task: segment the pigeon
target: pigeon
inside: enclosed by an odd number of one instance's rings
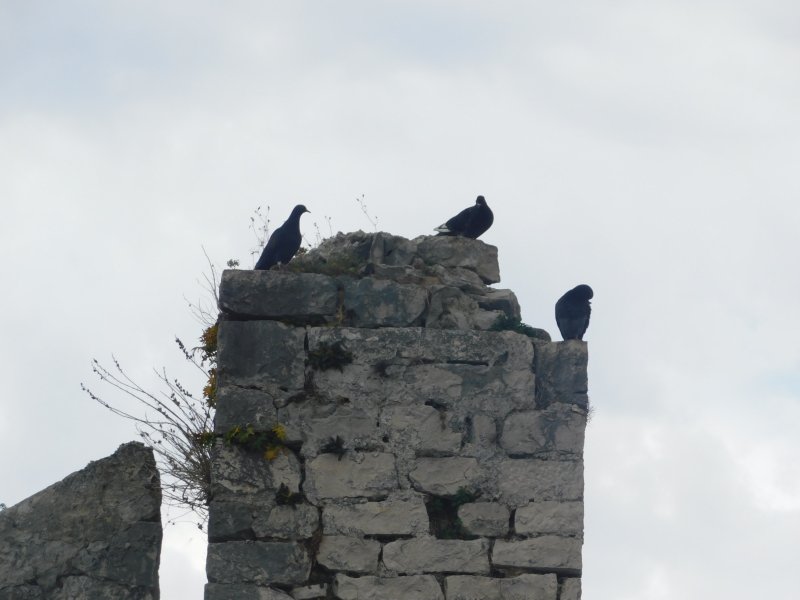
[[[278,263],[287,264],[299,249],[301,244],[301,235],[299,227],[299,220],[303,213],[309,212],[304,205],[296,205],[287,220],[273,232],[254,268],[256,270],[267,270]]]
[[[557,302],[555,308],[555,316],[558,327],[564,340],[573,339],[581,340],[588,327],[591,313],[590,300],[593,296],[593,290],[588,285],[582,284],[565,293]]]
[[[476,239],[490,228],[493,222],[493,213],[486,203],[484,196],[478,196],[475,205],[462,211],[435,229],[438,236],[461,236]]]

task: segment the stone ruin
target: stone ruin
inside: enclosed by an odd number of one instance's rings
[[[552,342],[546,332],[519,325],[520,307],[512,291],[487,287],[500,281],[496,247],[465,238],[423,237],[412,240],[386,234],[357,233],[333,237],[278,271],[225,270],[221,280],[216,431],[221,437],[213,452],[206,600],[296,600],[322,598],[345,600],[573,600],[579,599],[583,526],[583,447],[587,410],[587,346],[582,341]],[[280,433],[280,448],[264,454],[221,438],[249,426],[252,431]]]
[[[137,441],[122,445],[112,456],[91,463],[86,467],[0,513],[0,600],[157,600],[159,596],[158,573],[162,535],[160,515],[161,493],[158,473],[152,450]]]

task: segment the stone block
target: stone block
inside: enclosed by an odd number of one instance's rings
[[[205,600],[293,600],[291,596],[282,591],[273,588],[246,584],[231,584],[209,583],[205,585]]]
[[[475,458],[467,457],[450,457],[432,458],[422,457],[417,459],[415,469],[410,472],[409,477],[415,489],[428,493],[441,496],[455,495],[461,489],[472,490],[482,475],[478,462]]]
[[[426,537],[398,540],[385,545],[383,551],[383,562],[386,568],[397,573],[408,574],[441,572],[460,573],[488,574],[490,568],[488,555],[489,545],[488,540],[481,539],[473,540],[448,540]]]
[[[557,600],[558,585],[556,576],[551,574],[525,574],[520,576],[508,578],[493,578],[465,575],[448,576],[445,580],[446,600]]]
[[[485,288],[480,294],[476,294],[472,297],[477,301],[479,307],[488,311],[500,311],[510,318],[515,319],[521,319],[521,311],[519,303],[516,296],[513,291],[506,289],[501,289]]]
[[[331,536],[325,535],[322,539],[317,557],[319,564],[333,571],[344,571],[352,573],[360,573],[373,574],[377,572],[378,560],[381,550],[381,543],[374,540],[357,538],[346,536]]]
[[[306,479],[303,487],[307,497],[314,503],[322,499],[345,498],[375,498],[387,495],[398,487],[394,455],[387,453],[363,453],[350,452],[340,457],[333,454],[321,454],[306,464]]]
[[[577,538],[547,535],[539,537],[516,541],[496,540],[493,551],[492,561],[495,568],[519,568],[545,570],[567,575],[580,575],[581,569],[581,556],[582,540]]]
[[[218,441],[212,452],[212,495],[216,501],[249,503],[255,505],[264,505],[265,501],[271,505],[269,498],[273,497],[281,484],[285,484],[293,494],[298,492],[301,479],[301,467],[297,458],[289,451],[281,452],[274,460],[267,460],[260,454],[247,451],[237,446]]]
[[[488,415],[478,414],[472,417],[471,443],[484,447],[487,447],[495,443],[497,436],[497,425],[494,419]]]
[[[209,505],[208,536],[209,542],[218,542],[234,540],[245,540],[253,538],[252,526],[258,507],[250,504],[240,502],[220,501],[214,500]],[[266,502],[271,502],[272,498],[265,498]]]
[[[328,276],[314,273],[296,273],[273,271],[236,270],[224,270],[220,281],[219,298],[219,309],[224,313],[249,319],[289,320],[300,324],[313,323],[318,324],[334,317],[338,308],[338,292],[336,280]]]
[[[209,544],[207,558],[207,575],[210,583],[219,583],[236,584],[240,583],[266,586],[270,584],[287,585],[300,585],[306,582],[310,573],[311,561],[305,549],[301,544],[290,542],[235,541],[231,542]]]
[[[388,500],[381,502],[369,502],[351,505],[328,505],[323,508],[323,529],[326,534],[340,534],[353,536],[376,535],[416,535],[427,534],[430,528],[428,514],[422,498],[417,497],[407,500]]]
[[[305,379],[305,329],[292,327],[273,321],[222,321],[219,326],[218,341],[218,379],[220,387],[231,385],[268,390],[278,387],[290,390],[302,390]]]
[[[560,586],[560,593],[559,600],[581,600],[581,578],[564,578]]]
[[[341,574],[337,574],[334,581],[334,595],[341,600],[445,600],[442,591],[436,579],[431,575],[423,575],[400,577],[384,577],[366,576],[356,578]]]
[[[319,522],[319,511],[316,507],[306,504],[301,504],[296,506],[278,505],[273,507],[267,512],[263,511],[257,515],[252,524],[252,530],[256,538],[271,538],[289,540],[298,540],[310,538],[318,528]]]
[[[448,428],[446,413],[441,412],[430,406],[424,405],[401,406],[389,407],[382,415],[382,420],[386,421],[386,428],[397,441],[404,446],[414,449],[418,454],[427,455],[450,455],[455,454],[461,449],[462,433]]]
[[[236,426],[251,424],[259,430],[269,430],[278,422],[277,411],[275,404],[276,399],[284,395],[277,389],[266,391],[240,388],[233,386],[218,387],[217,396],[217,406],[214,421],[214,426],[217,433],[224,434]]]
[[[419,324],[428,304],[428,294],[426,288],[416,285],[396,283],[392,281],[369,278],[346,280],[344,284],[344,313],[347,324],[354,327],[363,328],[388,327],[408,327]]]
[[[492,502],[465,503],[458,508],[458,517],[466,531],[471,534],[487,537],[501,537],[507,535],[509,528],[510,511],[504,505]]]
[[[573,459],[582,457],[586,422],[586,411],[574,405],[555,403],[542,410],[522,411],[509,414],[505,419],[500,444],[510,456],[547,456]]]
[[[544,408],[555,402],[574,404],[584,409],[588,409],[588,378],[587,374],[588,356],[588,348],[587,343],[579,340],[570,340],[562,342],[537,342],[534,366],[537,379],[537,407]]]
[[[583,501],[558,502],[554,501],[543,501],[531,503],[516,510],[514,524],[516,534],[524,536],[536,536],[546,534],[553,534],[583,536]]]
[[[579,461],[561,461],[530,459],[506,459],[499,464],[497,475],[501,501],[510,507],[515,508],[529,503],[550,500],[565,501],[582,499],[584,486],[583,477],[583,463]]]
[[[0,513],[0,598],[56,598],[64,584],[77,593],[81,590],[107,594],[109,598],[158,598],[158,569],[162,535],[160,519],[161,492],[158,473],[152,450],[137,442],[122,445],[113,455],[97,461]]]
[[[489,284],[500,282],[499,267],[497,256],[497,248],[480,241],[462,237],[440,236],[430,236],[418,239],[417,254],[426,265],[440,265],[448,268],[457,267],[471,270],[477,273],[483,282]]]

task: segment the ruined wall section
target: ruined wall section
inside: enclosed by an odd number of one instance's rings
[[[226,316],[219,329],[216,432],[222,436],[238,427],[271,432],[279,423],[285,448],[268,456],[220,441],[215,448],[210,516],[206,598],[300,599],[305,598],[437,600],[577,600],[580,596],[581,553],[583,530],[583,439],[587,413],[586,345],[582,342],[552,343],[545,331],[488,331],[498,321],[514,324],[520,308],[512,292],[486,286],[499,280],[496,249],[479,241],[441,237],[405,238],[360,233],[337,237],[291,263],[287,271],[225,271],[219,300]]]
[[[117,600],[157,600],[159,596],[158,573],[162,535],[160,516],[161,490],[153,451],[137,441],[122,445],[112,456],[91,463],[85,468],[0,513],[0,600],[71,600],[79,598]]]

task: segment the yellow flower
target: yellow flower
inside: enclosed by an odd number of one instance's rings
[[[286,437],[286,431],[285,427],[281,424],[277,424],[272,428],[272,432],[274,433],[278,440],[284,440]]]
[[[269,446],[264,454],[264,458],[269,461],[274,460],[278,456],[280,451],[280,447],[276,446]]]

